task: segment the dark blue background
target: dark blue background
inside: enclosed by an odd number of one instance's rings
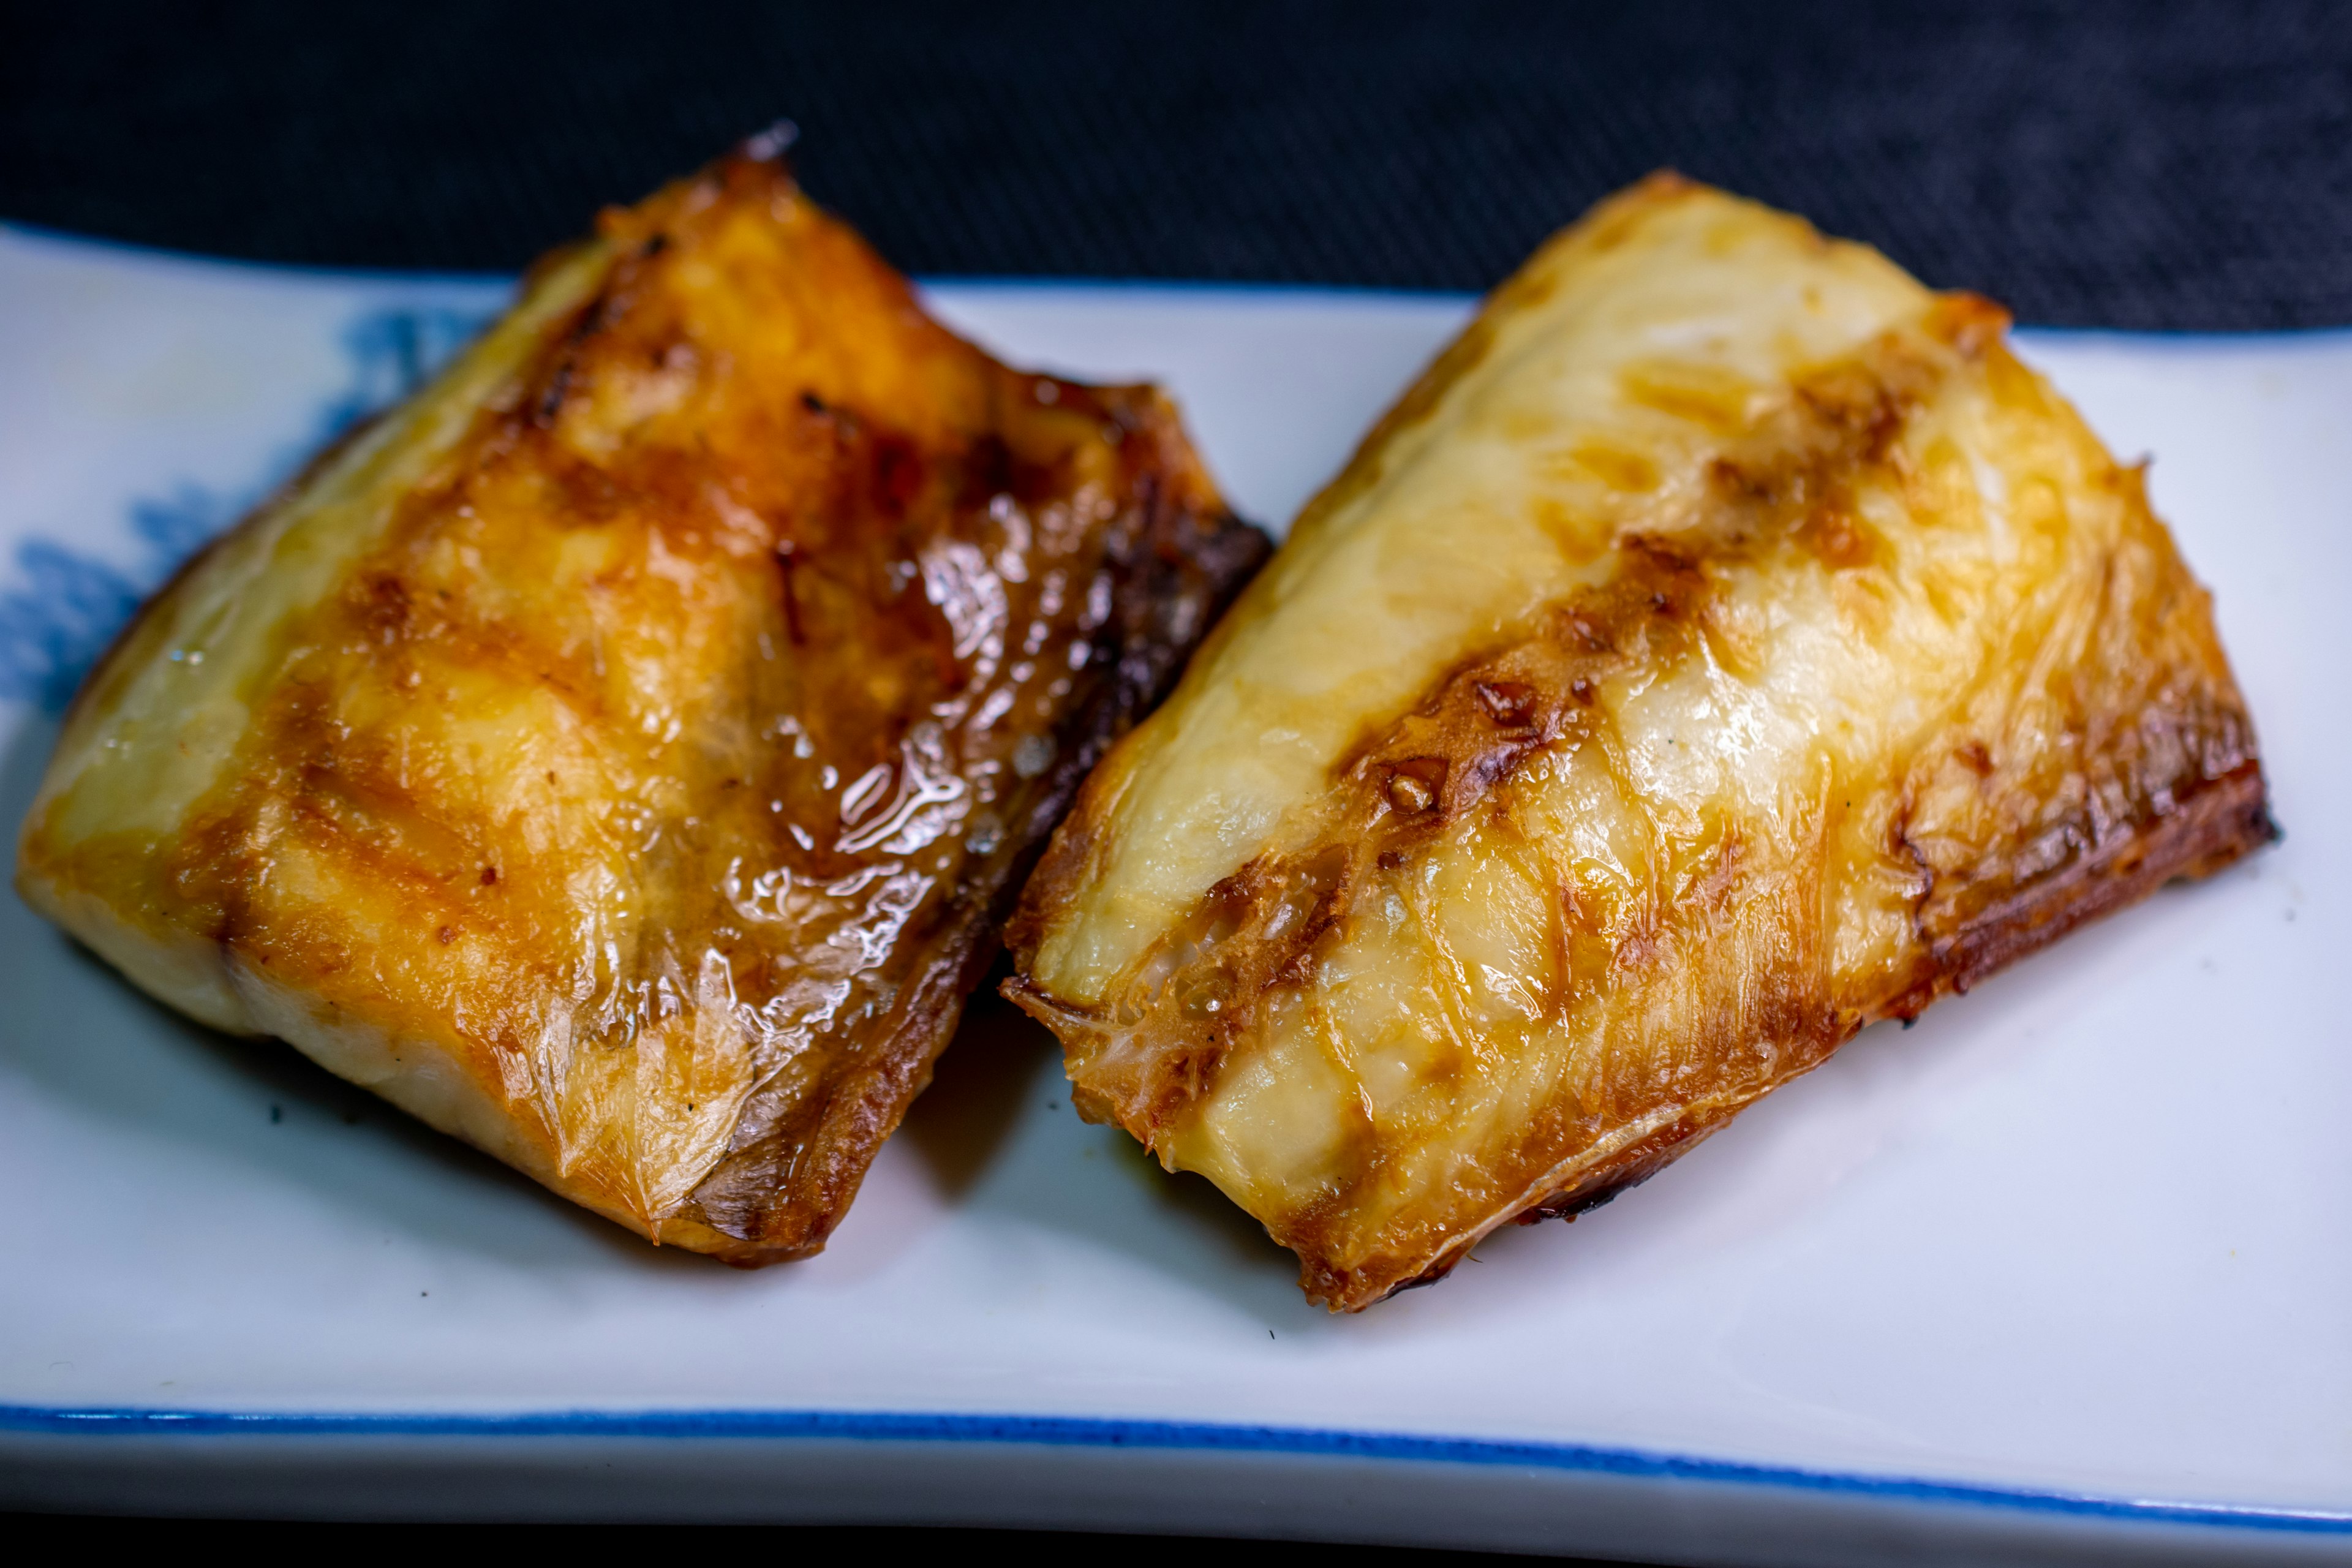
[[[780,115],[800,122],[805,180],[907,268],[926,273],[1149,277],[1483,289],[1596,196],[1661,164],[1735,187],[1877,244],[1934,283],[1982,289],[2036,322],[2218,329],[2352,323],[2352,5],[2243,0],[2210,4],[1576,4],[681,5],[462,5],[415,2],[398,5],[19,5],[0,31],[0,216],[169,247],[292,262],[510,270],[581,227],[597,204],[630,199]]]

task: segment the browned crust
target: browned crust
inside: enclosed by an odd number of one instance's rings
[[[1923,977],[1872,1016],[1853,1021],[1836,1040],[1840,1046],[1868,1023],[1892,1019],[1910,1021],[1945,994],[1965,994],[1981,980],[2056,942],[2080,926],[2137,903],[2174,879],[2200,879],[2226,868],[2281,836],[2269,810],[2266,784],[2259,762],[2251,761],[2182,800],[2175,811],[2054,875],[1930,945]],[[1731,1119],[1727,1111],[1715,1116],[1686,1116],[1588,1172],[1570,1185],[1531,1201],[1506,1218],[1526,1225],[1554,1217],[1570,1221],[1654,1176]],[[1465,1246],[1402,1285],[1347,1306],[1359,1310],[1391,1293],[1444,1279],[1469,1250]],[[1823,1051],[1805,1070],[1829,1059]]]
[[[1097,642],[1115,658],[1115,674],[1060,731],[1056,758],[1016,839],[1017,848],[990,877],[972,879],[901,1004],[898,1023],[829,1100],[808,1148],[756,1242],[738,1240],[715,1230],[695,1246],[740,1267],[756,1267],[819,1252],[854,1197],[877,1152],[931,1079],[937,1060],[954,1037],[966,1001],[1003,950],[1005,921],[1050,837],[1109,747],[1164,698],[1203,629],[1214,624],[1270,554],[1273,545],[1261,531],[1227,512],[1206,518],[1160,497],[1145,536],[1115,556],[1118,581],[1110,624]]]
[[[2062,938],[2078,926],[2139,901],[2170,880],[2208,877],[2280,837],[2268,807],[2267,785],[2259,761],[2251,759],[2178,801],[2174,809],[2113,844],[2039,881],[2018,896],[1981,912],[1946,935],[1929,937],[1927,974],[1881,1010],[1877,1017],[1913,1018],[1942,994],[1965,993],[1981,979]]]

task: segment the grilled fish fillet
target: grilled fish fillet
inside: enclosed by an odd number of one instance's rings
[[[593,238],[542,264],[510,312],[429,389],[341,447],[182,573],[130,628],[79,695],[22,835],[17,884],[27,900],[162,1001],[223,1030],[280,1036],[320,1062],[645,1236],[751,1264],[817,1250],[944,1047],[1025,868],[1100,750],[1156,697],[1266,545],[1223,508],[1165,399],[1149,387],[1096,388],[1007,369],[925,317],[908,285],[772,163],[746,153],[602,221]]]
[[[2200,589],[2147,504],[2139,471],[2116,463],[2064,401],[2003,346],[2004,314],[1980,298],[1932,294],[1877,254],[1725,195],[1664,175],[1610,201],[1542,248],[1386,416],[1204,647],[1168,705],[1111,751],[1055,837],[1014,919],[1013,997],[1060,1035],[1081,1109],[1127,1128],[1171,1168],[1202,1173],[1300,1256],[1308,1296],[1347,1310],[1442,1275],[1502,1221],[1574,1214],[1648,1174],[1875,1019],[1907,1016],[2091,918],[2229,862],[2273,836],[2254,735]]]

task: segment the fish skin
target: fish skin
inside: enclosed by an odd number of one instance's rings
[[[26,899],[160,999],[217,1028],[272,1036],[646,1237],[755,1265],[820,1249],[948,1041],[1029,863],[1103,748],[1149,707],[1268,545],[1223,506],[1167,399],[1150,386],[1096,387],[1009,369],[929,319],[909,284],[802,194],[772,147],[748,149],[598,222],[593,236],[540,265],[511,310],[430,387],[338,447],[192,563],[146,607],[84,687],[21,834],[18,884]]]
[[[1498,1224],[1576,1215],[1655,1172],[1874,1021],[1919,1011],[2175,878],[2208,875],[2274,837],[2254,731],[2200,588],[2147,501],[2140,469],[2118,465],[2057,393],[2007,349],[2005,312],[1974,295],[1932,293],[1868,248],[1824,238],[1796,218],[1664,174],[1608,201],[1538,250],[1375,428],[1201,652],[1169,703],[1112,751],[1055,837],[1013,919],[1009,995],[1060,1036],[1077,1106],[1213,1182],[1297,1254],[1307,1296],[1345,1311],[1443,1276]]]

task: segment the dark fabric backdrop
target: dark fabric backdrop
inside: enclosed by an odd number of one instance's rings
[[[1978,287],[2041,322],[2218,329],[2352,323],[2352,5],[2258,0],[2178,4],[1433,4],[681,5],[15,5],[0,39],[0,216],[174,247],[285,262],[509,270],[581,227],[595,205],[631,198],[780,115],[797,121],[807,184],[916,272],[1248,279],[1456,289],[1489,286],[1540,237],[1610,189],[1663,164],[1801,210],[1829,229],[1871,240],[1937,284]]]

